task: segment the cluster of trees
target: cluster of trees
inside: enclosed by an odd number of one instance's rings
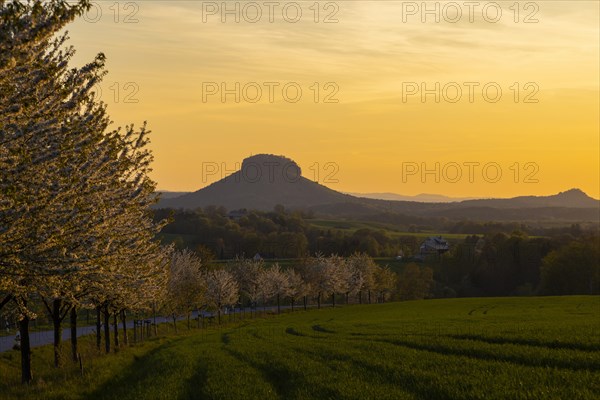
[[[115,320],[122,310],[148,307],[153,300],[160,297],[167,278],[168,252],[154,239],[164,223],[153,218],[148,208],[155,202],[155,184],[148,177],[152,156],[146,148],[148,141],[146,128],[111,129],[105,105],[97,100],[92,88],[106,75],[104,54],[98,54],[95,59],[79,68],[70,67],[75,49],[65,46],[68,36],[59,33],[63,27],[89,8],[89,0],[71,4],[59,0],[22,2],[0,0],[0,308],[4,313],[9,308],[18,315],[21,340],[22,378],[25,383],[32,379],[29,334],[29,321],[36,317],[34,304],[43,304],[54,325],[55,366],[61,366],[61,323],[70,314],[72,329],[76,329],[77,309],[94,307],[98,312],[98,329],[100,324],[100,313],[104,315],[107,352],[110,347],[108,327],[111,315]],[[73,358],[77,357],[77,336],[73,334]]]
[[[245,259],[238,258],[224,266],[208,265],[203,264],[197,254],[187,249],[173,253],[170,269],[167,294],[164,303],[164,309],[172,318],[175,326],[178,318],[185,316],[189,317],[193,311],[205,309],[216,311],[220,322],[222,307],[240,306],[255,309],[259,303],[264,306],[274,304],[280,312],[282,302],[288,301],[292,308],[301,301],[305,309],[309,301],[315,301],[319,308],[325,299],[330,298],[334,307],[337,297],[342,296],[346,304],[353,302],[360,303],[383,302],[391,298],[397,287],[397,275],[387,267],[380,267],[368,255],[357,253],[347,257],[319,255],[303,259],[299,264],[284,269],[277,263],[267,266],[263,260]]]
[[[540,271],[541,278],[539,290],[540,294],[560,295],[575,294],[600,294],[600,237],[591,237],[586,240],[572,241],[550,252],[544,257]]]
[[[285,211],[280,208],[272,212],[248,211],[241,217],[231,218],[224,207],[206,207],[205,209],[189,210],[181,210],[159,209],[155,211],[156,221],[171,217],[171,222],[162,230],[161,236],[165,242],[173,243],[179,248],[189,248],[202,252],[201,248],[209,250],[216,259],[231,259],[237,256],[252,256],[257,253],[266,258],[302,258],[310,254],[322,253],[348,256],[356,252],[365,252],[374,257],[390,257],[400,254],[417,254],[421,241],[416,237],[409,235],[398,237],[385,230],[363,228],[350,233],[335,229],[324,229],[313,226],[305,214],[299,211]]]
[[[479,236],[473,235],[454,245],[452,249],[441,258],[428,261],[434,270],[434,277],[437,287],[436,296],[443,297],[448,294],[462,296],[488,296],[527,295],[596,294],[600,293],[600,239],[597,234],[574,236],[570,234],[553,237],[530,237],[520,232],[509,234],[500,233],[491,235]]]

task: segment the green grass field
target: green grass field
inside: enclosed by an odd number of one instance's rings
[[[216,329],[184,331],[181,335],[159,337],[115,354],[94,358],[90,341],[82,345],[89,352],[84,355],[85,372],[82,379],[74,366],[59,372],[51,368],[51,348],[36,349],[33,357],[37,382],[28,389],[18,385],[18,353],[12,352],[0,355],[0,399],[340,399],[594,399],[600,391],[600,297],[572,297],[458,299],[421,301],[358,306],[297,312],[267,319],[248,320]]]
[[[396,226],[392,224],[364,221],[331,220],[321,219],[312,219],[308,221],[312,227],[324,230],[330,229],[334,231],[339,230],[348,233],[352,233],[360,229],[366,228],[374,230],[383,230],[392,237],[409,236],[417,237],[423,239],[432,236],[442,236],[447,239],[461,240],[470,234],[454,233],[443,233],[435,231],[419,232],[410,232],[398,230]]]

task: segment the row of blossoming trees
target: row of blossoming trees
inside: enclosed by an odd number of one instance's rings
[[[190,252],[174,253],[170,247],[164,248],[154,239],[166,221],[153,221],[150,206],[156,202],[154,182],[148,177],[152,156],[149,150],[146,126],[113,129],[104,104],[98,100],[93,89],[106,74],[104,54],[79,68],[69,66],[75,50],[66,46],[67,36],[60,31],[90,7],[89,0],[82,0],[74,4],[59,0],[0,1],[0,313],[10,311],[19,317],[22,381],[32,381],[29,325],[41,303],[54,327],[54,356],[56,368],[64,363],[61,349],[63,321],[70,317],[72,357],[77,360],[77,316],[80,309],[95,309],[97,313],[97,347],[101,347],[100,326],[103,318],[105,351],[110,351],[110,325],[115,327],[113,338],[118,341],[116,326],[120,318],[125,329],[125,311],[148,311],[159,307],[176,318],[202,306],[220,311],[222,307],[244,301],[254,303],[289,298],[294,302],[314,295],[319,305],[324,297],[337,293],[361,296],[366,291],[366,302],[374,290],[382,297],[392,287],[395,275],[388,270],[379,268],[370,259],[359,255],[344,259],[337,257],[310,257],[298,268],[283,270],[277,266],[266,268],[258,262],[238,260],[228,269],[208,269]]]
[[[304,259],[296,266],[283,269],[277,264],[266,266],[262,260],[238,259],[221,268],[203,266],[201,260],[192,252],[185,250],[173,253],[164,306],[165,312],[172,316],[174,325],[179,317],[188,316],[195,310],[203,309],[216,310],[220,322],[220,314],[223,307],[235,306],[256,308],[257,304],[276,304],[279,313],[282,301],[288,301],[292,308],[301,301],[305,309],[308,301],[315,301],[318,308],[325,299],[330,299],[334,307],[337,296],[342,295],[345,303],[349,303],[350,299],[357,303],[377,301],[382,302],[389,298],[396,287],[397,275],[388,268],[379,266],[366,254],[355,254],[346,258],[333,255],[328,257],[320,255]]]
[[[87,0],[72,4],[58,0],[0,1],[0,309],[13,308],[20,321],[22,381],[31,382],[29,323],[36,316],[33,304],[43,304],[54,325],[56,367],[62,363],[60,347],[61,324],[68,315],[74,325],[79,308],[94,308],[104,315],[105,321],[123,309],[148,307],[152,300],[160,297],[166,281],[170,255],[153,239],[164,223],[152,221],[149,206],[155,202],[155,183],[148,178],[152,156],[147,149],[148,140],[146,126],[112,129],[105,105],[96,98],[93,89],[106,74],[104,54],[99,54],[89,63],[77,69],[70,66],[75,49],[66,46],[67,36],[59,31],[90,7]]]

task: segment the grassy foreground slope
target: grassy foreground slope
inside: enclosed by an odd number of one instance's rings
[[[75,373],[50,371],[42,372],[41,382],[26,390],[15,383],[18,359],[0,358],[0,398],[111,399],[436,399],[593,399],[600,391],[600,297],[571,297],[462,299],[422,301],[359,306],[302,312],[205,331],[196,331],[185,336],[160,338],[112,355],[96,359],[87,367],[84,378],[77,377]],[[50,350],[38,350],[33,359],[47,357],[49,365]],[[39,361],[37,367],[42,368],[45,361]]]

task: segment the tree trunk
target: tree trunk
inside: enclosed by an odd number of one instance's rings
[[[307,295],[303,296],[303,301],[304,309],[306,312],[307,308],[307,296],[305,296]]]
[[[135,344],[138,340],[138,332],[137,325],[137,321],[134,316],[133,324],[134,334],[133,339]]]
[[[28,316],[24,315],[19,323],[20,335],[21,343],[20,341],[21,361],[21,372],[22,382],[27,384],[31,382],[32,378],[31,363],[31,353],[29,331],[29,324],[30,320]]]
[[[278,292],[277,297],[277,309],[279,315],[280,313],[280,295]]]
[[[294,311],[294,298],[291,298],[291,309],[293,313]]]
[[[100,309],[101,310],[100,306],[96,306],[96,341],[97,349],[100,350],[101,348],[101,313]]]
[[[71,346],[72,358],[73,362],[78,362],[78,353],[77,330],[77,307],[73,306],[70,311],[70,323],[71,337],[70,342],[71,340]]]
[[[176,322],[176,315],[174,314],[172,314],[173,323],[175,332],[176,333],[178,332]]]
[[[153,303],[153,312],[154,330],[154,335],[157,336],[158,334],[157,327],[156,312],[156,305],[157,304]]]
[[[346,302],[346,305],[350,304],[349,303],[349,294],[350,293],[346,292],[346,300],[345,298]]]
[[[188,311],[187,316],[187,329],[190,330],[190,314]]]
[[[368,293],[368,303],[371,304],[371,292],[369,288]]]
[[[57,368],[61,367],[62,363],[62,353],[61,349],[62,339],[62,319],[60,314],[62,299],[55,299],[52,303],[52,311],[51,315],[53,323],[53,337],[54,359],[54,366]]]
[[[218,323],[220,326],[221,322],[221,306],[219,303],[218,308]]]
[[[332,307],[335,308],[335,293],[332,293]]]
[[[322,308],[321,307],[321,294],[319,291],[317,299],[318,301],[318,309]]]
[[[113,326],[114,332],[113,330],[114,338],[114,351],[117,352],[119,345],[118,325],[118,313],[116,310],[113,314]]]
[[[105,348],[105,353],[110,353],[110,315],[108,307],[108,305],[107,304],[104,308],[104,320]]]
[[[362,291],[363,290],[359,291],[358,296],[359,300],[359,304],[362,304]]]
[[[128,341],[127,329],[126,312],[127,311],[123,310],[121,312],[122,325],[123,335],[123,342],[125,346],[128,346],[129,342]]]

